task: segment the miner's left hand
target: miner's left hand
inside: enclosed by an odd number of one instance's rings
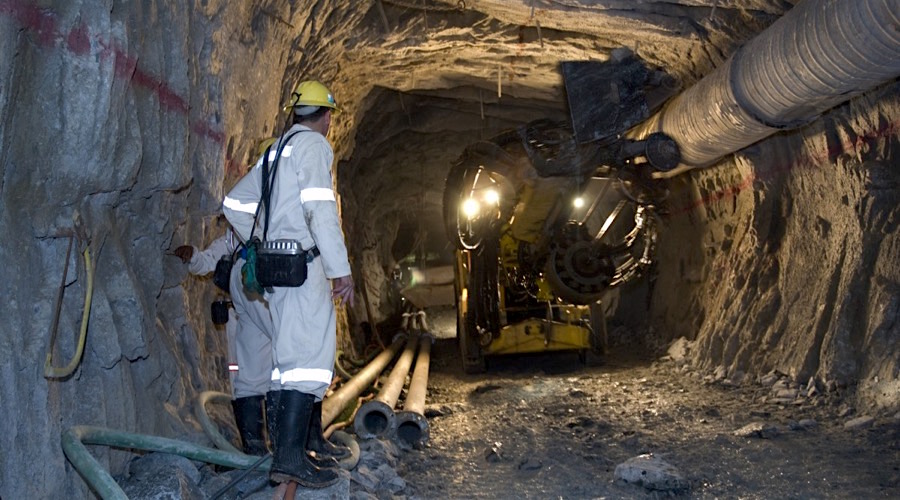
[[[336,278],[333,281],[332,299],[338,299],[340,305],[352,306],[354,299],[354,287],[352,277],[349,275]]]

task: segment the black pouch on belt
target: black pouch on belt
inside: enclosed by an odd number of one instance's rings
[[[214,284],[222,290],[226,292],[230,293],[230,276],[233,266],[234,260],[230,254],[226,254],[221,257],[217,263],[214,271],[213,278]]]
[[[232,304],[224,299],[220,298],[211,304],[211,317],[214,325],[220,326],[226,324],[228,321],[228,307]]]
[[[258,283],[264,287],[299,287],[304,283],[307,277],[307,264],[318,253],[316,247],[309,251],[304,251],[296,240],[273,240],[262,242],[257,252],[256,274]]]

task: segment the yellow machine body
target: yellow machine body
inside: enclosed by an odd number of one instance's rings
[[[556,321],[532,318],[514,324],[506,325],[501,328],[500,333],[483,351],[489,355],[570,350],[582,350],[591,348],[590,339],[591,330],[584,326]]]

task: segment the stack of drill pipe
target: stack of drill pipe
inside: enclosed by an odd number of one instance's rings
[[[404,403],[404,410],[396,414],[396,437],[401,443],[411,447],[421,448],[429,440],[429,428],[427,420],[424,416],[424,407],[426,398],[430,361],[430,353],[434,338],[427,331],[427,325],[425,321],[424,312],[421,312],[420,325],[422,329],[419,351],[406,399]]]
[[[378,376],[396,355],[407,336],[403,334],[399,334],[394,337],[393,343],[376,357],[352,378],[346,382],[337,390],[323,400],[322,411],[322,424],[324,428],[330,425],[351,401],[355,401],[358,396],[376,380]]]
[[[359,409],[354,420],[354,428],[358,436],[365,439],[380,437],[391,437],[396,429],[396,420],[393,409],[396,404],[410,369],[418,341],[418,335],[411,333],[408,338],[406,346],[379,393],[374,399],[363,404]]]

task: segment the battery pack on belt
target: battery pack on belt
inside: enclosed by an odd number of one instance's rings
[[[307,275],[307,264],[311,262],[320,254],[318,248],[314,247],[304,251],[297,240],[272,240],[262,242],[257,253],[256,274],[258,283],[264,287],[299,287],[305,282]]]

